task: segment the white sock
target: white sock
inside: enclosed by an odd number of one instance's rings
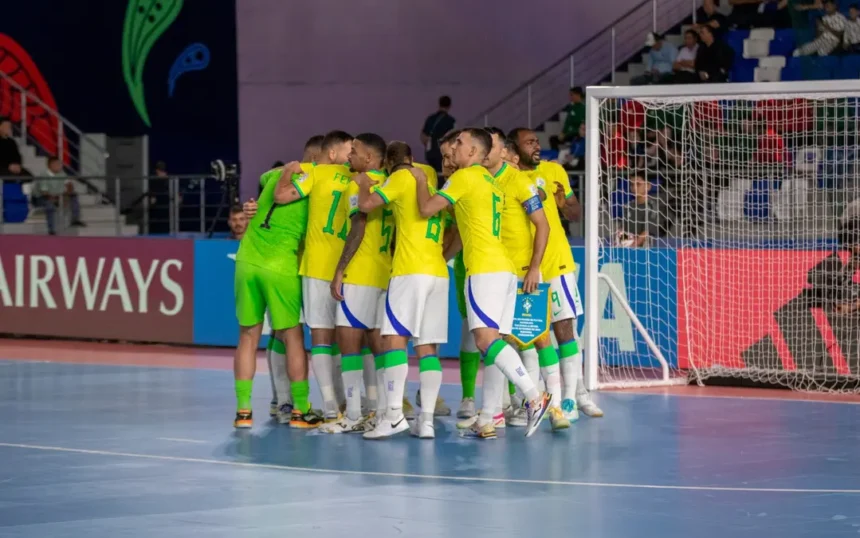
[[[528,373],[533,382],[537,385],[540,383],[540,371],[538,352],[533,346],[520,351],[520,355],[527,373]],[[517,389],[517,396],[523,400],[524,395]]]
[[[502,411],[506,409],[511,406],[511,397],[509,388],[506,384],[501,394],[501,409]]]
[[[272,351],[270,347],[266,351],[266,357],[270,376],[270,380],[272,392],[272,401],[275,401],[277,404],[277,391],[275,383],[274,372],[272,366]]]
[[[580,350],[572,353],[568,350],[572,343],[567,343],[559,347],[560,366],[562,386],[562,399],[575,399],[578,381],[582,371],[582,355]]]
[[[384,417],[387,410],[387,393],[385,381],[384,355],[379,356],[374,358],[376,367],[375,372],[377,391],[376,414],[377,419]]]
[[[419,362],[420,371],[419,375],[421,396],[422,396],[421,417],[421,421],[433,421],[436,401],[438,397],[442,382],[442,372],[441,363],[437,355],[429,355],[421,358]]]
[[[286,356],[284,343],[276,339],[270,352],[270,371],[273,383],[275,387],[278,404],[278,406],[286,404],[292,404],[290,382],[287,372]]]
[[[337,346],[332,346],[332,361],[333,383],[336,401],[339,408],[346,402],[345,388],[342,376],[342,357]]]
[[[494,415],[499,412],[498,406],[503,397],[503,393],[507,391],[506,381],[503,373],[496,365],[484,365],[482,391],[482,408],[478,420],[480,426],[493,423]]]
[[[541,374],[546,384],[546,392],[550,394],[551,398],[551,406],[560,406],[562,401],[561,378],[559,364],[553,364],[553,365],[540,368]]]
[[[502,341],[502,345],[497,349],[497,353],[494,359],[494,363],[511,382],[518,388],[528,401],[538,398],[539,393],[534,382],[528,374],[517,352],[509,345]],[[491,348],[498,346],[494,343]]]
[[[363,357],[359,354],[342,356],[342,378],[345,389],[346,407],[346,417],[352,420],[358,420],[361,416],[361,387],[363,379],[364,365]]]
[[[330,346],[312,346],[312,353],[311,362],[313,369],[314,375],[317,381],[323,401],[323,409],[324,413],[332,414],[338,412],[338,405],[335,394],[334,383],[333,363]]]
[[[577,398],[588,396],[589,393],[585,386],[584,380],[583,361],[583,354],[581,349],[573,358],[575,385],[575,393]]]
[[[368,410],[375,410],[377,407],[378,394],[377,387],[377,380],[375,362],[375,357],[369,349],[363,349],[363,379]]]
[[[386,416],[389,420],[397,420],[402,417],[402,408],[406,382],[408,375],[408,356],[406,350],[389,351],[385,356],[385,385],[387,393],[386,397],[388,409]]]

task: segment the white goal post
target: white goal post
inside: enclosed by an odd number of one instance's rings
[[[584,280],[585,321],[583,339],[586,386],[591,390],[698,383],[777,387],[824,392],[860,392],[860,80],[586,88],[586,172],[584,188],[585,247]]]

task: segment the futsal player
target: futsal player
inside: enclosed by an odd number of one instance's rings
[[[549,242],[541,269],[544,279],[550,283],[552,324],[555,337],[558,343],[563,384],[563,393],[561,407],[567,418],[572,421],[578,418],[577,407],[588,416],[597,417],[603,416],[603,411],[592,401],[582,378],[583,361],[576,324],[577,318],[584,313],[577,284],[576,269],[569,243],[559,216],[559,207],[572,219],[578,218],[579,206],[571,189],[567,174],[561,166],[556,163],[540,160],[540,144],[534,131],[524,128],[512,130],[508,137],[513,143],[519,158],[520,167],[544,193],[544,205],[550,225]]]
[[[392,264],[391,249],[394,230],[394,217],[390,210],[380,207],[369,213],[359,211],[359,186],[363,181],[376,186],[387,179],[382,167],[386,146],[381,136],[371,133],[363,133],[355,137],[349,157],[350,166],[355,173],[345,192],[350,228],[330,286],[330,294],[339,304],[336,315],[336,338],[342,354],[342,374],[346,395],[345,415],[341,420],[323,426],[320,430],[329,433],[365,432],[370,416],[362,416],[361,401],[361,386],[366,366],[373,373],[372,383],[366,386],[368,398],[376,408],[379,404],[374,355],[382,356],[382,345],[379,331],[384,311],[385,296]],[[372,353],[361,348],[364,337],[368,340]]]
[[[273,170],[264,174],[261,182],[264,186],[257,204],[258,211],[250,223],[236,256],[235,290],[237,316],[240,327],[239,341],[234,359],[235,392],[237,400],[237,410],[234,426],[238,428],[250,428],[254,424],[251,405],[253,380],[256,369],[256,354],[267,308],[275,338],[285,343],[288,351],[287,366],[294,406],[290,423],[294,427],[316,427],[322,419],[311,410],[308,398],[309,390],[307,364],[300,321],[302,297],[298,252],[306,231],[308,203],[304,201],[286,206],[278,205],[276,193],[286,172],[282,170]]]
[[[514,266],[508,257],[501,240],[501,214],[505,195],[498,190],[492,176],[482,165],[492,146],[491,136],[483,129],[463,129],[454,145],[454,160],[459,170],[452,175],[438,193],[431,196],[421,173],[417,174],[416,189],[420,215],[427,218],[450,206],[454,206],[455,216],[463,246],[466,277],[467,316],[470,328],[485,360],[483,395],[483,402],[500,402],[502,398],[503,377],[508,377],[527,398],[528,425],[525,436],[533,435],[550,404],[550,396],[537,390],[534,382],[526,372],[517,351],[503,340],[501,336],[510,334],[513,320],[517,283]],[[472,432],[476,438],[494,438],[496,434],[493,423],[494,405],[484,405]]]
[[[353,137],[342,131],[332,131],[326,135],[323,141],[320,162],[308,173],[302,174],[298,180],[287,182],[281,181],[276,196],[277,203],[290,204],[309,197],[307,234],[300,269],[302,281],[305,320],[311,331],[312,346],[311,357],[314,373],[319,385],[323,400],[323,410],[326,421],[333,422],[339,420],[339,404],[335,389],[335,356],[334,339],[336,316],[338,304],[331,295],[330,286],[348,232],[345,191],[353,174],[348,166],[344,165],[352,148]],[[285,167],[289,173],[302,173],[300,162],[292,162]]]
[[[412,427],[412,435],[425,439],[435,438],[433,417],[442,379],[442,369],[438,354],[438,345],[447,341],[447,314],[449,281],[447,265],[443,255],[443,242],[448,212],[442,208],[430,215],[419,215],[417,191],[424,191],[428,197],[436,190],[427,184],[426,176],[417,168],[413,168],[411,148],[403,142],[393,142],[387,148],[386,159],[391,175],[384,183],[371,186],[369,182],[360,182],[359,209],[370,217],[380,210],[392,213],[396,224],[397,241],[382,323],[385,352],[383,357],[387,405],[386,414],[378,416],[375,429],[364,434],[365,439],[380,439],[391,437],[409,428],[401,407],[408,374],[407,345],[411,339],[419,359],[420,391],[425,403]]]

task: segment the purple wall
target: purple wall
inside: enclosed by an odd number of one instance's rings
[[[499,1],[479,0],[336,0],[239,0],[237,6],[240,153],[246,184],[253,190],[253,180],[274,161],[299,158],[303,143],[310,135],[337,128],[351,132],[376,131],[387,139],[402,139],[416,146],[423,119],[435,109],[437,96],[448,93],[453,99],[452,115],[464,122],[622,15],[642,0],[566,0]],[[567,96],[559,95],[560,107]]]

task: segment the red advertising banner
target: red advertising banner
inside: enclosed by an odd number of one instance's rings
[[[679,364],[680,368],[720,366],[727,368],[751,368],[793,370],[847,374],[860,372],[860,314],[844,310],[853,289],[860,286],[860,274],[848,275],[847,255],[831,251],[682,249],[677,252]]]
[[[192,240],[128,238],[90,238],[0,235],[0,333],[46,336],[113,339],[175,343],[193,343],[193,305],[194,245]]]

